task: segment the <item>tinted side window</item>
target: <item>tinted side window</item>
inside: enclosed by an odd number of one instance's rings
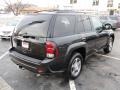
[[[72,16],[64,15],[58,15],[56,19],[56,21],[54,29],[54,37],[58,37],[72,35],[74,32],[75,18],[75,16],[70,15]]]
[[[93,17],[91,18],[92,20],[93,26],[96,31],[98,31],[102,29],[102,24],[98,18],[97,17]]]
[[[91,32],[92,30],[90,19],[86,16],[83,20],[84,28],[85,28],[85,32]]]
[[[81,16],[77,16],[76,25],[76,32],[77,34],[82,33],[84,32],[84,28],[83,21]]]

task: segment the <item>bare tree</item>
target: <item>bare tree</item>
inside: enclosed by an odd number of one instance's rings
[[[15,1],[17,2],[13,3],[9,0],[4,0],[5,4],[7,5],[7,9],[9,9],[9,11],[13,12],[14,15],[19,15],[21,11],[24,7],[24,4],[22,4],[22,0],[17,0]]]

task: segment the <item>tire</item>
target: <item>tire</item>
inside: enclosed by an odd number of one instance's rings
[[[110,53],[112,51],[113,43],[113,38],[111,37],[110,36],[107,46],[103,49],[105,54]]]
[[[72,56],[68,65],[67,73],[68,75],[67,76],[71,79],[76,79],[80,74],[82,69],[82,65],[83,59],[80,53],[74,53]]]

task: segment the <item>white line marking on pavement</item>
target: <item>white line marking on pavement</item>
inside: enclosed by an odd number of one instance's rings
[[[1,60],[3,58],[10,52],[8,51],[6,52],[2,55],[0,57]]]
[[[14,90],[5,80],[0,77],[0,90]],[[9,52],[8,51],[6,52],[2,55],[0,56],[0,60],[6,56]]]
[[[9,86],[11,85],[9,85],[4,81],[6,80],[3,80],[0,76],[0,90],[15,90]]]
[[[106,55],[98,54],[95,55],[104,56],[105,57],[114,59],[120,61],[120,58],[118,58]]]
[[[69,80],[69,82],[70,90],[76,90],[75,84],[74,80]]]

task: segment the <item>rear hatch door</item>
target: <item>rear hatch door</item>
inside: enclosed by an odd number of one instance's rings
[[[26,18],[22,20],[18,25],[15,30],[13,41],[15,45],[14,46],[16,51],[22,54],[38,59],[42,60],[44,59],[46,55],[45,54],[45,43],[48,36],[49,22],[50,24],[51,15],[47,15],[41,14],[43,15],[36,15],[24,17]]]

